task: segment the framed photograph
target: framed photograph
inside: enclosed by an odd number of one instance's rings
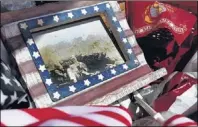
[[[43,60],[48,71],[49,71],[52,81],[59,86],[69,85],[73,83],[77,83],[79,80],[83,80],[89,77],[100,73],[106,70],[114,67],[121,64],[124,64],[126,60],[124,58],[122,52],[119,51],[118,46],[115,42],[115,40],[108,31],[100,17],[94,17],[92,18],[71,23],[64,26],[57,27],[46,31],[42,31],[34,33],[32,33],[33,38]],[[63,36],[67,34],[69,36]],[[78,30],[83,30],[83,32]]]
[[[163,69],[153,72],[148,65],[144,57],[144,55],[135,38],[135,36],[128,25],[123,7],[116,1],[111,1],[100,3],[100,1],[65,1],[47,4],[22,10],[5,13],[2,13],[2,23],[1,32],[3,42],[13,55],[22,78],[26,84],[30,94],[37,108],[56,106],[83,105],[108,105],[164,76],[167,72]]]
[[[27,45],[29,51],[36,67],[51,99],[55,102],[64,98],[70,97],[98,86],[115,78],[137,67],[139,63],[132,50],[132,48],[122,28],[120,23],[116,17],[111,5],[107,2],[101,3],[85,7],[60,12],[53,14],[19,22],[18,25],[23,38]]]

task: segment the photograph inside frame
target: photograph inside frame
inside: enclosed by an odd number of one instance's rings
[[[125,60],[119,47],[110,29],[110,27],[104,15],[99,15],[101,16],[97,16],[70,23],[56,27],[32,33],[33,38],[40,53],[45,64],[46,68],[49,72],[53,83],[57,84],[59,87],[72,84],[85,79],[90,76],[98,74],[107,69],[109,69],[118,65],[125,63]]]

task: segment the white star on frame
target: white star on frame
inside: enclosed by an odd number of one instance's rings
[[[42,19],[38,19],[37,21],[38,25],[43,26],[44,23]]]
[[[119,26],[117,29],[118,32],[121,32],[122,30]]]
[[[43,72],[46,70],[45,65],[40,65],[39,68],[40,71]]]
[[[59,92],[55,92],[54,94],[53,92],[53,96],[55,99],[59,99],[60,97],[60,96]]]
[[[53,19],[56,23],[57,22],[59,21],[59,17],[57,15],[53,17]]]
[[[86,9],[82,9],[81,12],[83,15],[86,15],[87,13]]]
[[[132,49],[128,49],[127,52],[130,54],[132,54]]]
[[[27,42],[29,45],[35,44],[34,43],[33,39],[28,39]]]
[[[118,18],[114,17],[111,19],[115,22],[118,20],[116,19]]]
[[[39,53],[37,52],[33,52],[33,56],[36,60],[39,56],[40,57]]]
[[[74,85],[70,86],[69,87],[69,91],[73,92],[73,94],[76,90],[76,87],[75,89]]]
[[[112,69],[111,72],[111,74],[115,75],[116,73],[115,69]]]
[[[128,68],[128,67],[125,63],[123,66],[123,69],[127,70]]]
[[[21,23],[20,26],[22,29],[26,30],[28,26],[27,25],[26,23]]]
[[[71,11],[69,14],[68,12],[68,17],[72,19],[74,15],[73,15]]]
[[[97,13],[99,10],[98,6],[95,6],[94,9]]]
[[[128,39],[124,38],[121,40],[125,43],[127,43],[127,40]]]
[[[91,84],[89,80],[87,79],[88,80],[84,80],[84,84],[85,86],[89,86]]]
[[[50,79],[46,79],[45,83],[49,86],[52,84],[52,80]]]
[[[110,8],[110,5],[108,4],[105,5],[107,6],[105,7]]]
[[[98,74],[98,79],[101,80],[105,79],[104,78],[104,77],[101,73],[99,76]]]
[[[135,64],[138,64],[138,60],[134,60]]]

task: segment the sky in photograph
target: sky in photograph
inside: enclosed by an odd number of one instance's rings
[[[100,20],[96,20],[91,22],[90,22],[74,26],[67,28],[66,28],[59,30],[57,30],[57,32],[55,27],[51,32],[47,31],[38,32],[33,34],[33,37],[38,47],[40,48],[44,47],[48,45],[53,45],[64,41],[69,43],[70,42],[75,38],[79,37],[83,37],[81,38],[86,39],[88,35],[99,35],[108,36],[105,29],[104,28]]]

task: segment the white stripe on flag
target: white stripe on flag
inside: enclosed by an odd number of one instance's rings
[[[53,119],[54,120],[50,120],[46,121],[39,125],[40,126],[84,126],[80,124],[79,124],[69,121],[65,120]]]
[[[172,112],[176,114],[182,114],[192,107],[193,105],[197,103],[197,83],[196,85],[192,85],[188,90],[184,91],[184,93],[183,93],[179,96],[176,97],[176,99],[169,108],[168,111]],[[184,85],[181,87],[185,87]],[[188,85],[187,83],[186,85]]]
[[[88,114],[97,112],[102,111],[108,111],[116,113],[120,115],[125,118],[132,124],[131,116],[125,111],[117,107],[110,107],[112,108],[106,107],[96,107],[80,106],[69,106],[65,107],[53,107],[58,110],[59,110],[68,114],[70,114],[78,116],[82,114]]]
[[[176,126],[176,125],[185,123],[190,122],[195,122],[193,121],[188,118],[184,117],[179,117],[181,118],[178,118],[172,121],[167,125],[170,126]]]
[[[114,119],[114,118],[103,115],[95,114],[84,114],[86,115],[81,115],[81,117],[91,120],[92,120],[99,123],[104,124],[106,126],[126,126],[126,125],[118,120]]]
[[[1,111],[1,121],[4,125],[9,126],[23,126],[34,123],[39,121],[39,120],[25,112],[21,110],[4,110],[6,111]]]

